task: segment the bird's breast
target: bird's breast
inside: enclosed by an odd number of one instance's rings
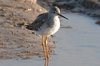
[[[52,35],[56,33],[60,27],[60,21],[58,16],[54,16],[52,20],[51,18],[49,25],[46,23],[42,26],[38,32],[39,34],[46,35]]]
[[[60,21],[58,16],[55,16],[53,20],[55,20],[52,22],[54,22],[52,27],[51,30],[52,35],[53,34],[57,32],[60,27]]]

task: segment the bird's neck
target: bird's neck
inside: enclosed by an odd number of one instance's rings
[[[58,15],[57,15],[53,13],[49,14],[48,13],[48,17],[47,21],[48,20],[47,22],[48,26],[52,26],[50,27],[54,26],[51,24],[55,24],[55,19],[58,18]]]
[[[56,16],[59,16],[53,13],[49,13],[48,16],[48,22],[53,22],[53,21]]]
[[[49,13],[48,15],[48,19],[53,20],[54,16],[55,17],[59,15],[53,13]]]

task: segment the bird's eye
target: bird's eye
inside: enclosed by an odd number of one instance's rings
[[[54,10],[53,13],[56,13]]]

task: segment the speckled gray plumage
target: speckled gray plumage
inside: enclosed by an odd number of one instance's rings
[[[26,28],[30,30],[36,30],[36,31],[47,21],[48,13],[45,13],[41,14],[36,18],[34,22],[28,25],[27,26]]]

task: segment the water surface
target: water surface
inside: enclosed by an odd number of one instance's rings
[[[56,33],[54,38],[53,38],[55,41],[56,42],[55,55],[52,55],[51,59],[50,57],[50,61],[49,66],[100,66],[100,26],[96,25],[95,22],[96,20],[92,18],[81,14],[69,13],[68,14],[64,13],[62,14],[69,18],[69,20],[64,20],[66,19],[61,18],[61,26],[63,27],[67,27],[69,26],[73,28],[62,28]],[[35,58],[27,60],[1,60],[0,62],[0,66],[41,66],[45,65],[42,63],[44,63],[43,59],[35,57]]]

